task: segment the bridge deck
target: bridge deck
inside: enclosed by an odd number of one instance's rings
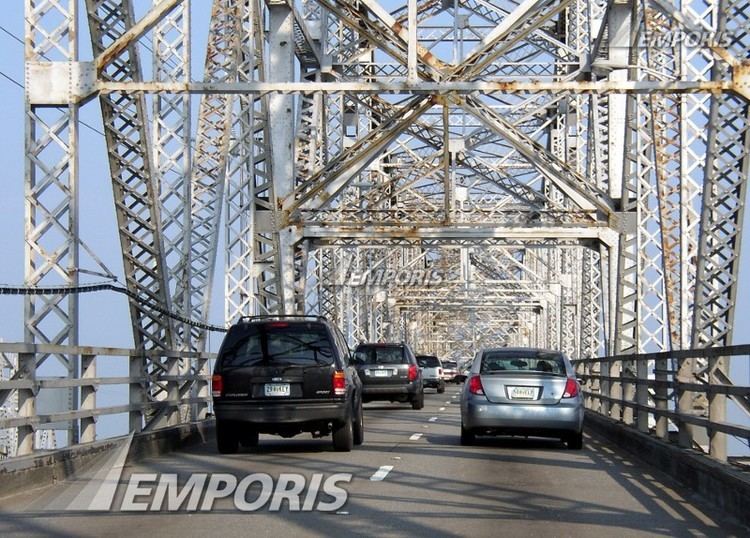
[[[239,477],[260,471],[277,479],[281,473],[353,473],[348,502],[338,513],[294,512],[270,513],[267,507],[251,514],[239,512],[228,498],[217,500],[211,513],[88,513],[84,511],[48,511],[44,508],[74,499],[86,484],[85,480],[69,482],[40,491],[0,501],[0,535],[101,535],[122,534],[147,536],[228,535],[345,535],[353,533],[371,535],[523,536],[544,535],[592,536],[745,534],[748,530],[734,525],[653,468],[645,467],[598,437],[588,435],[583,452],[569,451],[556,441],[484,439],[475,447],[460,447],[458,433],[460,419],[456,388],[450,387],[442,396],[429,391],[423,411],[414,411],[405,406],[371,403],[366,406],[366,443],[349,454],[333,453],[328,439],[312,440],[308,437],[288,440],[262,436],[260,448],[229,456],[217,455],[214,441],[156,459],[144,460],[123,470],[121,484],[133,473],[179,473],[181,484],[190,473],[231,473]],[[369,480],[380,466],[394,466],[381,482]],[[418,440],[409,440],[416,432],[423,434]],[[120,486],[115,506],[125,489]]]

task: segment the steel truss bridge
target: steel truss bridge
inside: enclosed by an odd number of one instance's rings
[[[732,343],[743,213],[750,162],[750,3],[746,0],[408,0],[213,0],[209,25],[191,19],[191,0],[25,0],[26,115],[25,236],[25,342],[2,349],[18,355],[0,389],[4,402],[14,402],[16,414],[1,421],[16,432],[18,455],[34,451],[34,432],[53,420],[69,420],[69,443],[94,441],[96,413],[128,411],[133,432],[205,418],[208,407],[207,334],[212,301],[223,300],[226,324],[244,315],[305,313],[326,316],[340,324],[350,342],[405,339],[422,352],[467,359],[482,345],[524,345],[563,349],[580,362],[594,409],[662,437],[677,423],[684,445],[700,444],[718,459],[726,459],[726,407],[727,397],[747,401],[747,391],[730,388],[728,356],[709,351]],[[79,344],[79,297],[97,278],[81,270],[81,256],[95,257],[79,235],[79,164],[89,151],[78,143],[82,107],[100,107],[119,236],[132,329],[133,350],[92,349]],[[96,356],[122,355],[129,363],[130,404],[96,412]],[[39,417],[33,404],[40,385],[69,388],[72,405],[65,412]],[[46,361],[63,365],[70,379],[34,381]],[[224,281],[224,298],[210,297],[215,280]],[[205,51],[193,45],[196,33],[208,33]],[[411,275],[361,282],[378,271],[385,276]],[[205,58],[203,70],[191,69],[193,57]],[[662,409],[654,425],[645,410]]]

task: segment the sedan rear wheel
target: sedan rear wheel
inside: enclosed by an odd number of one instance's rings
[[[564,440],[566,443],[568,449],[573,450],[578,450],[582,449],[583,445],[583,433],[581,432],[579,433],[573,433],[568,435]]]
[[[466,446],[470,446],[475,444],[476,439],[475,435],[471,430],[464,428],[463,423],[461,425],[461,445]]]

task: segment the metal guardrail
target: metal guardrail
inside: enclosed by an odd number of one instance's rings
[[[750,426],[727,422],[727,398],[731,398],[750,418],[750,387],[733,385],[728,376],[730,358],[750,360],[750,345],[723,347],[640,354],[632,354],[572,360],[581,381],[587,409],[598,413],[669,442],[675,442],[684,447],[699,448],[720,461],[727,461],[726,435],[730,435],[750,441]]]
[[[17,435],[16,457],[34,453],[34,432],[47,425],[63,422],[71,424],[72,439],[68,439],[68,447],[97,440],[96,422],[98,417],[128,412],[131,431],[155,430],[207,418],[210,401],[210,383],[209,360],[215,358],[215,354],[183,351],[161,350],[148,351],[120,348],[11,343],[0,343],[0,355],[17,354],[17,365],[10,379],[0,381],[0,405],[6,408],[5,416],[0,416],[0,429],[16,429]],[[70,389],[69,409],[38,415],[36,401],[40,389]],[[74,374],[67,377],[37,378],[38,365],[49,355],[63,355],[77,365]],[[128,387],[128,403],[123,405],[97,406],[97,390],[106,385],[124,385]],[[97,362],[118,359],[127,359],[128,376],[97,376]],[[146,357],[160,360],[163,368],[156,371],[145,372]],[[7,403],[17,396],[17,403],[9,412]]]

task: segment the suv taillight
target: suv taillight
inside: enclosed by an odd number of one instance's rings
[[[416,365],[411,365],[409,366],[408,375],[408,380],[411,382],[416,380],[418,375],[418,369]]]
[[[221,397],[223,392],[223,379],[221,375],[212,375],[212,397]]]
[[[443,375],[443,370],[442,368],[438,368],[438,375],[441,376]]]
[[[575,378],[568,378],[566,384],[563,396],[563,398],[572,398],[577,396],[579,392],[579,386]]]
[[[334,395],[341,396],[346,395],[346,377],[344,371],[334,371],[332,381],[333,391]]]
[[[479,375],[475,375],[470,378],[469,383],[469,391],[471,394],[484,395],[483,385],[482,387],[481,379]]]

